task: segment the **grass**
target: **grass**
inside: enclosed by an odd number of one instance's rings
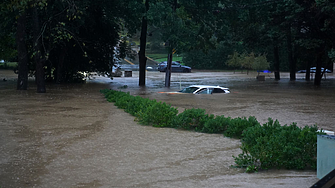
[[[13,69],[17,67],[17,62],[7,62],[3,63],[0,63],[0,69]]]
[[[153,59],[158,62],[167,61],[167,54],[149,54],[151,53],[147,54],[147,56]],[[174,60],[172,61],[180,61],[182,64],[182,56],[179,55],[179,56],[176,54],[174,54],[172,59]]]

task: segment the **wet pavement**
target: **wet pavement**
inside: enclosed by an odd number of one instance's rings
[[[237,156],[240,152],[240,140],[227,138],[221,135],[200,133],[164,128],[156,128],[138,125],[134,118],[106,101],[103,95],[99,93],[99,89],[112,88],[169,103],[177,107],[181,111],[186,108],[204,108],[207,113],[232,117],[255,116],[260,122],[264,122],[270,117],[278,119],[281,124],[289,124],[296,121],[299,126],[317,124],[323,129],[334,130],[335,115],[333,115],[335,81],[331,73],[323,83],[322,87],[314,87],[312,82],[306,82],[301,78],[294,82],[289,81],[286,74],[282,74],[283,80],[275,81],[272,74],[267,75],[266,81],[256,81],[255,76],[237,73],[215,72],[173,73],[170,89],[164,87],[164,73],[147,71],[147,87],[138,87],[138,72],[134,71],[132,77],[109,78],[98,77],[83,84],[48,85],[46,94],[36,94],[34,84],[30,83],[28,91],[15,91],[15,77],[0,69],[0,77],[6,76],[8,81],[0,83],[0,188],[15,187],[309,187],[317,181],[316,171],[269,170],[251,174],[244,173],[242,169],[233,168],[234,162],[232,155]],[[202,95],[171,95],[157,92],[166,91],[175,91],[192,84],[208,84],[229,87],[232,93],[228,94]],[[126,90],[120,88],[127,84]]]

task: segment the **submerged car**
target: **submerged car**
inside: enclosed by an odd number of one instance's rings
[[[180,64],[180,63],[173,61],[172,62],[171,67],[171,71],[174,72],[179,72],[190,73],[191,71],[191,67],[185,66]],[[165,72],[167,68],[167,61],[164,61],[158,64],[158,71],[163,72]]]
[[[192,85],[190,86],[185,88],[178,92],[180,93],[184,93],[201,94],[208,94],[225,93],[230,93],[230,92],[229,88],[222,87],[220,86],[202,85]]]

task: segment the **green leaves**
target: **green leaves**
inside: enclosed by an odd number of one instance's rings
[[[204,125],[208,118],[208,115],[205,114],[205,110],[203,109],[197,109],[191,108],[193,109],[186,109],[175,118],[174,123],[177,129],[178,128],[189,130],[194,130],[199,131],[199,132],[203,130]]]
[[[267,60],[266,55],[262,54],[263,55],[260,55],[256,57],[255,57],[253,65],[252,63],[252,68],[255,70],[264,70],[269,68],[269,62]]]
[[[165,103],[159,102],[138,96],[133,96],[126,92],[105,89],[100,91],[106,96],[108,102],[114,102],[116,106],[135,116],[137,121],[144,125],[151,125],[155,127],[169,127],[207,133],[224,133],[224,135],[229,137],[240,138],[244,130],[249,127],[259,124],[255,117],[243,118],[239,118],[231,119],[230,117],[207,115],[204,109],[186,109],[182,112],[178,114],[178,110],[170,105]]]
[[[298,127],[295,122],[288,126],[287,125],[281,126],[277,120],[275,121],[269,118],[268,122],[262,125],[257,124],[246,129],[245,130],[242,135],[242,144],[241,148],[243,152],[238,157],[234,157],[236,164],[241,167],[255,167],[263,169],[274,168],[299,169],[303,169],[307,168],[316,169],[316,150],[317,134],[324,134],[318,132],[317,126],[306,126],[303,128]]]
[[[273,121],[270,117],[267,123],[260,125],[255,117],[243,118],[236,118],[232,119],[229,117],[209,115],[205,113],[205,109],[187,109],[178,114],[178,110],[168,104],[151,100],[119,91],[111,90],[101,90],[109,102],[115,102],[116,106],[135,116],[137,121],[144,125],[151,125],[155,127],[169,127],[207,133],[218,133],[223,134],[228,137],[236,138],[240,138],[242,142],[241,148],[242,152],[237,157],[233,156],[237,167],[246,168],[246,172],[255,172],[261,169],[275,168],[298,169],[306,169],[304,168],[316,169],[316,155],[317,135],[322,133],[318,132],[317,126],[307,126],[300,128],[294,123],[288,126],[287,125],[281,126],[277,120]]]
[[[244,60],[244,57],[239,54],[239,53],[235,51],[233,54],[228,56],[228,59],[226,63],[229,67],[238,68],[240,68],[241,67]]]
[[[234,68],[242,68],[258,70],[264,70],[268,68],[269,68],[269,63],[267,60],[266,55],[262,54],[262,55],[255,56],[255,55],[252,51],[249,55],[243,54],[239,54],[239,53],[235,51],[233,54],[228,56],[228,60],[226,62],[227,65]]]

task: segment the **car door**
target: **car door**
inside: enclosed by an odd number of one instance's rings
[[[182,71],[181,66],[180,64],[176,62],[172,62],[171,69],[173,72],[181,72]]]

